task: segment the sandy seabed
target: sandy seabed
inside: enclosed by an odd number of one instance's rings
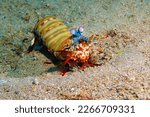
[[[150,100],[150,16],[150,0],[81,0],[45,0],[41,1],[33,0],[21,0],[23,1],[15,0],[0,0],[0,54],[0,99],[70,99],[88,99],[92,100],[103,99],[111,99],[113,100],[118,99],[129,100],[133,99]],[[61,76],[59,72],[59,68],[53,64],[46,65],[42,63],[45,61],[51,61],[39,51],[34,51],[30,53],[26,53],[31,41],[34,36],[32,30],[38,19],[48,15],[55,16],[63,20],[69,28],[77,28],[81,25],[83,25],[85,29],[84,35],[89,36],[93,33],[102,35],[107,33],[110,37],[105,40],[99,40],[94,43],[99,43],[95,46],[100,46],[104,48],[104,53],[97,55],[98,62],[102,63],[102,66],[88,67],[84,71],[76,69],[72,72],[67,73],[65,76]]]

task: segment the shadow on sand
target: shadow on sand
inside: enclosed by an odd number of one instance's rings
[[[54,67],[52,67],[46,71],[49,72],[54,72],[63,70],[64,69],[60,66],[59,66],[62,61],[63,60],[60,60],[57,58],[52,54],[48,51],[47,47],[46,47],[40,43],[36,43],[33,45],[28,47],[28,52],[30,52],[34,50],[34,51],[38,51],[42,54],[51,61],[49,62],[45,62],[45,64],[50,64],[52,63],[57,66]]]

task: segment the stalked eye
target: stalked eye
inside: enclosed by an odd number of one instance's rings
[[[70,33],[74,35],[76,33],[75,29],[72,29],[71,28]]]
[[[81,32],[85,31],[84,30],[84,29],[81,25],[78,30]]]

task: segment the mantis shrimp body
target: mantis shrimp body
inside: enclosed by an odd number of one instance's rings
[[[80,67],[86,64],[86,65],[89,63],[90,57],[92,53],[92,46],[87,42],[88,38],[82,35],[83,28],[81,27],[80,26],[79,30],[72,30],[70,31],[66,25],[60,20],[57,18],[53,16],[48,16],[41,19],[35,24],[34,32],[37,39],[42,41],[43,45],[45,45],[50,53],[52,54],[57,58],[64,61],[63,64],[64,65],[68,64],[70,66],[80,66]],[[72,40],[75,39],[75,41]]]

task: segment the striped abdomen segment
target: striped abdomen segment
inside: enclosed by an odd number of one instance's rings
[[[51,16],[46,16],[48,17],[45,17],[38,21],[38,22],[35,27],[36,32],[38,32],[38,33],[42,39],[45,46],[47,46],[48,50],[51,52],[55,52],[63,50],[66,48],[71,46],[71,38],[70,40],[71,34],[68,29],[66,25],[60,20],[55,17]]]

